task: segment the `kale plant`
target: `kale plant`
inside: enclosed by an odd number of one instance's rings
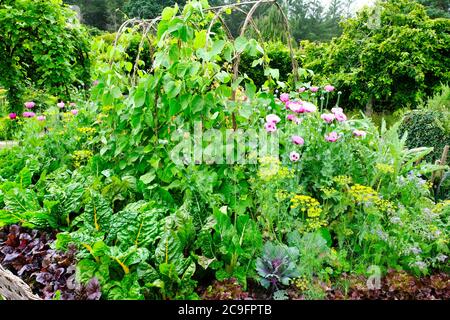
[[[256,264],[256,270],[260,277],[259,282],[260,280],[261,285],[267,289],[271,287],[277,291],[281,285],[289,285],[290,280],[299,276],[299,274],[296,263],[299,255],[298,249],[294,247],[288,247],[284,245],[276,245],[268,241],[264,246],[262,257],[258,258]]]

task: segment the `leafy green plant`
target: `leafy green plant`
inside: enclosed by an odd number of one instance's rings
[[[262,286],[266,288],[271,288],[277,290],[283,285],[285,286],[289,285],[291,280],[299,275],[296,263],[299,253],[297,247],[288,247],[284,245],[276,245],[268,241],[264,246],[262,256],[256,261],[256,269],[259,276],[259,280]]]
[[[38,88],[45,88],[48,92],[59,95],[60,98],[69,99],[70,95],[70,90],[74,85],[83,87],[89,83],[89,60],[88,55],[89,45],[86,34],[75,17],[75,13],[67,7],[62,6],[62,1],[58,0],[35,1],[25,0],[5,0],[0,6],[0,24],[3,31],[0,37],[0,51],[1,55],[0,66],[4,72],[0,82],[8,91],[9,111],[20,114],[23,108],[24,97],[22,96],[27,86]]]
[[[439,112],[435,111],[418,110],[405,115],[402,124],[401,133],[408,132],[407,144],[409,148],[426,147],[430,147],[434,148],[433,153],[429,155],[427,159],[431,161],[437,160],[441,157],[444,146],[450,144],[450,134],[444,129],[440,123],[440,121],[448,116],[448,111]]]

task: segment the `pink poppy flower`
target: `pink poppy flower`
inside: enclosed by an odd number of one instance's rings
[[[321,115],[321,120],[322,118],[325,122],[329,123],[331,123],[335,120],[335,116],[334,114],[326,113]]]
[[[300,158],[300,157],[299,153],[298,153],[294,151],[290,153],[290,157],[289,155],[291,161],[293,162],[297,162]]]
[[[72,102],[69,104],[69,106],[74,107],[76,106],[76,103]]]
[[[325,91],[330,92],[334,91],[335,89],[335,87],[331,85],[326,85],[324,88]]]
[[[313,104],[309,102],[303,102],[303,107],[305,112],[310,113],[315,112],[317,109],[317,107]]]
[[[363,137],[363,138],[365,137],[367,133],[365,131],[361,130],[354,130],[353,133],[356,137]]]
[[[60,102],[56,104],[58,105],[57,106],[61,109],[65,107],[65,103],[64,102]]]
[[[292,136],[292,142],[297,145],[304,145],[304,139],[302,137],[298,136]]]
[[[23,117],[27,118],[31,118],[35,117],[35,113],[33,112],[24,112],[23,115]]]
[[[9,116],[10,119],[13,120],[17,118],[17,114],[15,113],[10,113]]]
[[[342,112],[337,112],[335,113],[334,114],[334,115],[337,121],[339,122],[343,122],[347,120],[347,116]]]
[[[272,123],[276,124],[280,122],[281,120],[279,116],[278,118],[278,116],[274,114],[271,114],[266,117],[267,124],[268,123]]]
[[[35,103],[31,101],[27,102],[24,103],[24,104],[27,109],[31,109],[35,107]]]
[[[331,112],[334,114],[339,113],[343,113],[343,109],[339,107],[335,107],[331,109]]]
[[[74,115],[77,115],[79,111],[77,109],[73,109],[72,111],[71,109],[71,113]]]
[[[280,95],[280,100],[285,103],[289,101],[290,99],[289,94],[285,93],[284,93]]]
[[[94,80],[92,83],[92,86],[96,86],[100,83],[99,82],[98,80]]]
[[[37,119],[39,121],[45,121],[46,119],[46,117],[42,115],[40,116],[38,116]]]
[[[319,88],[320,87],[313,86],[311,88],[310,86],[310,91],[314,93],[317,92],[318,92]]]
[[[286,117],[287,120],[290,121],[295,121],[296,118],[295,115],[291,114],[288,114]]]
[[[302,87],[297,90],[299,91],[297,92],[302,93],[306,91],[306,88],[304,87]]]
[[[339,135],[336,132],[333,132],[329,133],[329,134],[325,136],[325,140],[329,142],[335,142],[339,139]]]
[[[277,129],[276,124],[272,122],[269,122],[265,124],[265,128],[267,132],[272,133],[270,132],[275,132]]]
[[[306,111],[305,110],[303,106],[303,102],[295,101],[297,102],[290,102],[289,105],[289,109],[294,112],[298,113],[302,113]]]

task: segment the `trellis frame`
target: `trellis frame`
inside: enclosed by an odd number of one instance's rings
[[[273,6],[279,11],[283,19],[283,23],[287,36],[287,44],[289,49],[294,79],[298,82],[298,64],[296,60],[292,43],[292,37],[288,17],[284,11],[278,0],[253,0],[202,9],[206,12],[214,11],[215,15],[210,24],[207,31],[207,42],[210,39],[212,26],[218,21],[221,23],[229,40],[234,41],[232,34],[222,15],[229,10],[239,11],[245,15],[245,19],[243,24],[240,29],[240,36],[244,35],[251,25],[258,36],[262,46],[264,46],[261,33],[254,21],[253,17],[259,7],[265,4]],[[125,21],[120,27],[116,35],[113,48],[117,47],[120,38],[129,27],[136,27],[142,30],[142,37],[138,47],[138,53],[133,68],[132,83],[135,84],[138,67],[139,57],[146,39],[151,49],[152,43],[148,36],[149,32],[157,30],[157,23],[161,21],[161,16],[153,19],[141,19],[135,18]],[[242,54],[238,53],[233,60],[233,80],[237,80],[239,73],[239,66]],[[248,12],[242,7],[251,6]],[[236,91],[233,91],[233,100],[235,99]],[[114,62],[110,59],[110,66]]]

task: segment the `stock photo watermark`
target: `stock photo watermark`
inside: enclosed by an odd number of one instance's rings
[[[257,164],[259,158],[268,156],[279,157],[279,149],[281,132],[267,132],[267,130],[244,129],[228,129],[224,131],[216,129],[210,129],[204,130],[202,122],[195,122],[193,132],[186,130],[177,130],[172,134],[171,141],[177,144],[169,152],[171,160],[177,165],[206,164]]]

